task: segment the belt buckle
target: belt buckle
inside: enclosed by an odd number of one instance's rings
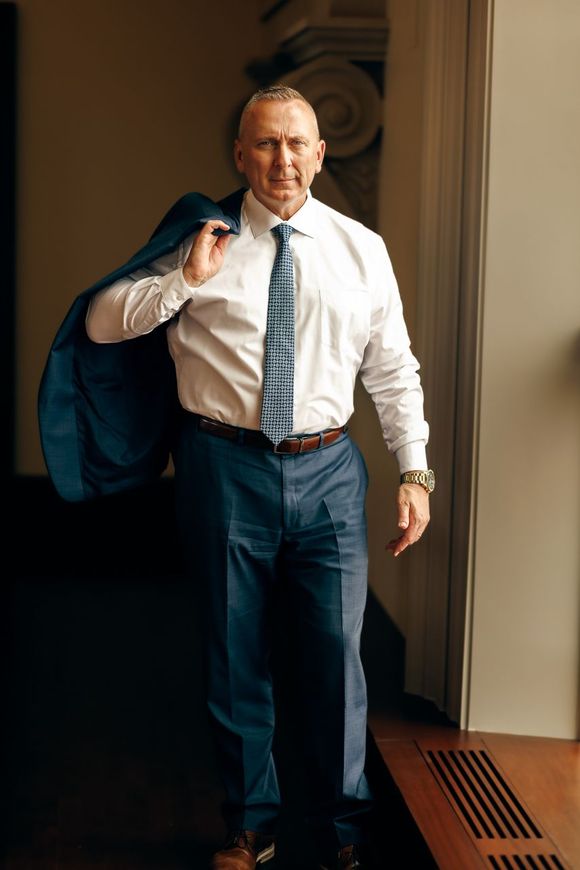
[[[290,449],[282,450],[278,449],[279,445],[273,445],[273,453],[281,455],[292,455],[295,452]],[[300,436],[295,436],[291,438],[284,439],[280,443],[281,445],[285,441],[299,441],[300,443],[298,451],[294,451],[299,453],[302,452],[302,445],[304,438]]]

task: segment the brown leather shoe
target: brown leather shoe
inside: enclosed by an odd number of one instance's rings
[[[240,830],[229,833],[223,848],[213,855],[210,866],[212,870],[254,870],[257,864],[265,863],[275,856],[275,837],[273,836],[247,830]]]
[[[361,860],[359,848],[356,844],[351,844],[341,848],[338,853],[336,862],[330,866],[326,865],[320,865],[320,870],[364,870],[365,866]]]

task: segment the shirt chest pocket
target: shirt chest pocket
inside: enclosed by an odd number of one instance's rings
[[[327,347],[331,347],[344,353],[353,352],[357,354],[362,353],[369,337],[370,321],[370,300],[369,293],[363,288],[335,289],[319,288],[321,342]]]

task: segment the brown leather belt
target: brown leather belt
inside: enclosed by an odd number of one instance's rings
[[[285,439],[277,445],[273,445],[271,441],[260,431],[239,428],[198,415],[194,415],[198,421],[198,428],[207,433],[246,445],[264,448],[279,454],[296,454],[306,452],[330,445],[349,429],[347,425],[337,428],[327,429],[319,433],[294,436]]]

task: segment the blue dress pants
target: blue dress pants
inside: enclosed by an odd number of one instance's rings
[[[275,834],[281,799],[272,748],[275,723],[273,687],[270,660],[272,637],[271,605],[276,584],[285,583],[292,609],[285,624],[295,635],[300,654],[292,666],[298,669],[299,712],[306,737],[309,806],[307,821],[314,836],[322,842],[344,845],[365,839],[365,823],[373,800],[364,771],[367,709],[366,684],[360,657],[360,639],[367,592],[367,544],[364,506],[368,476],[362,454],[346,432],[331,445],[301,454],[286,455],[222,438],[198,429],[196,415],[185,413],[175,460],[178,521],[188,564],[199,587],[203,644],[205,691],[216,756],[226,793],[223,809],[226,826]]]

